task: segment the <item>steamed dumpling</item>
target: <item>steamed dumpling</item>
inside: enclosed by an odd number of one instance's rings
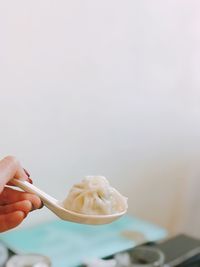
[[[105,177],[101,176],[86,176],[80,183],[73,186],[63,204],[66,209],[74,211],[79,213],[91,215],[107,215],[122,212],[127,209],[127,198],[121,195],[117,190],[110,186],[109,182]]]

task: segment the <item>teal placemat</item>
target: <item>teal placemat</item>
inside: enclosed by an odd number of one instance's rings
[[[128,239],[122,234],[125,232],[127,233],[138,232],[142,233],[148,241],[155,241],[166,237],[166,230],[136,218],[128,216],[124,216],[123,218],[111,224],[100,226],[91,226],[71,223],[59,220],[54,220],[29,228],[12,231],[7,233],[1,234],[1,239],[13,250],[20,253],[39,253],[50,257],[53,263],[53,267],[74,267],[82,263],[84,259],[101,257],[105,257],[117,252],[133,247],[138,244],[133,240]]]

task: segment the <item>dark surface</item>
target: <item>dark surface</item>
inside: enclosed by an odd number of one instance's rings
[[[158,244],[157,244],[150,242],[143,245],[153,246],[161,250],[165,255],[165,264],[169,264],[170,266],[181,267],[200,267],[200,253],[198,253],[198,249],[200,252],[200,240],[182,234],[172,238],[164,241]],[[134,250],[134,248],[123,252],[132,253],[130,252]],[[177,264],[173,264],[173,262],[178,260],[180,262]],[[109,256],[111,257],[104,258],[107,259],[112,259],[114,255]],[[83,265],[81,265],[77,267],[86,267]]]
[[[200,254],[197,254],[199,255],[193,257],[190,259],[179,265],[177,266],[180,267],[200,267]]]
[[[163,251],[165,255],[165,262],[168,263],[172,262],[176,259],[184,259],[184,261],[185,261],[192,256],[196,256],[198,253],[199,252],[200,254],[200,240],[182,234],[177,236],[159,244],[156,244],[155,247],[156,247]]]

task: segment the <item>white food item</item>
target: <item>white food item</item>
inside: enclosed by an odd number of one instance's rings
[[[80,213],[90,215],[108,215],[122,212],[126,210],[128,206],[127,203],[127,198],[121,195],[115,188],[111,187],[108,181],[105,177],[101,176],[86,176],[80,183],[73,186],[63,204],[66,209]]]
[[[85,265],[88,267],[117,267],[117,263],[116,260],[113,259],[109,260],[96,259],[92,260],[89,260],[85,262]]]

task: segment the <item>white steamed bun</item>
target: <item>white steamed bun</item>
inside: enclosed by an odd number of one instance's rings
[[[63,204],[66,209],[74,211],[80,213],[90,215],[106,215],[113,214],[125,211],[127,208],[127,198],[121,195],[117,190],[110,186],[109,182],[105,177],[101,176],[87,176],[79,183],[74,185],[70,191],[67,197],[64,201]]]

